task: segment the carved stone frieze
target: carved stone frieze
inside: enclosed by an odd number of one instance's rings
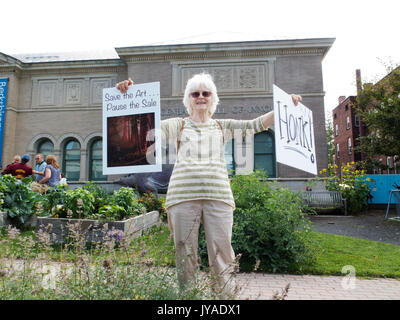
[[[41,106],[52,106],[56,105],[56,97],[57,81],[55,80],[47,80],[49,81],[43,80],[45,81],[39,81],[38,84],[38,105]]]
[[[103,93],[102,93],[104,88],[108,88],[112,86],[111,83],[111,79],[107,79],[103,78],[104,79],[91,79],[90,90],[91,91],[90,98],[90,103],[91,105],[95,105],[102,104],[103,98]]]
[[[68,105],[72,105],[81,104],[82,85],[82,81],[80,80],[70,80],[65,82],[64,90],[65,92],[65,104]]]
[[[224,63],[216,62],[204,63],[200,64],[187,62],[172,62],[173,77],[172,96],[178,96],[183,95],[187,80],[197,73],[206,72],[212,76],[220,94],[268,94],[272,92],[272,84],[274,80],[274,59],[255,61],[248,61],[228,62]]]
[[[74,77],[49,78],[43,77],[36,77],[32,78],[33,85],[32,94],[32,107],[50,107],[54,106],[59,107],[87,106],[97,106],[102,104],[102,92],[103,88],[111,87],[113,82],[116,82],[116,76],[113,75],[109,77],[104,76],[100,77],[84,77],[80,78]]]

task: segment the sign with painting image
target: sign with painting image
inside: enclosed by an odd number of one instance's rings
[[[285,92],[275,85],[273,85],[274,114],[275,130],[276,156],[276,161],[283,164],[305,171],[312,174],[317,175],[317,161],[315,151],[315,146],[313,122],[313,116],[312,111],[301,103],[295,106],[290,95]]]
[[[159,172],[162,170],[160,125],[160,82],[139,84],[130,86],[127,92],[123,94],[116,88],[107,88],[103,89],[103,174],[125,174],[143,172]]]

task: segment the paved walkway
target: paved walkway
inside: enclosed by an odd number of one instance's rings
[[[290,284],[285,300],[400,300],[400,281],[393,279],[360,279],[348,276],[349,274],[342,276],[322,276],[300,275],[287,275],[273,274],[251,273],[246,274],[242,273],[237,275],[236,282],[242,288],[238,298],[242,300],[271,300],[274,294],[281,295],[287,285]]]

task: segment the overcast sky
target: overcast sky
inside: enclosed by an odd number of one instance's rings
[[[131,46],[173,41],[180,39],[184,41],[200,35],[210,36],[210,40],[216,40],[212,34],[218,32],[230,32],[249,40],[262,40],[318,38],[337,38],[323,62],[323,70],[326,114],[330,114],[340,95],[355,95],[355,70],[360,68],[363,82],[373,82],[383,77],[386,73],[385,65],[392,64],[397,65],[400,61],[400,42],[399,23],[400,1],[396,0],[365,1],[345,0],[326,1],[318,0],[265,0],[261,1],[251,0],[205,0],[201,1],[157,0],[129,0],[125,2],[97,0],[71,0],[67,1],[47,0],[32,1],[22,0],[17,1],[5,0],[0,3],[0,22],[1,30],[0,51],[7,54],[30,53],[44,53],[108,49]]]

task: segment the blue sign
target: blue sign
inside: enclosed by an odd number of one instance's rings
[[[8,78],[0,78],[0,167],[2,162],[3,145],[4,127],[4,123],[6,106],[7,96]]]

